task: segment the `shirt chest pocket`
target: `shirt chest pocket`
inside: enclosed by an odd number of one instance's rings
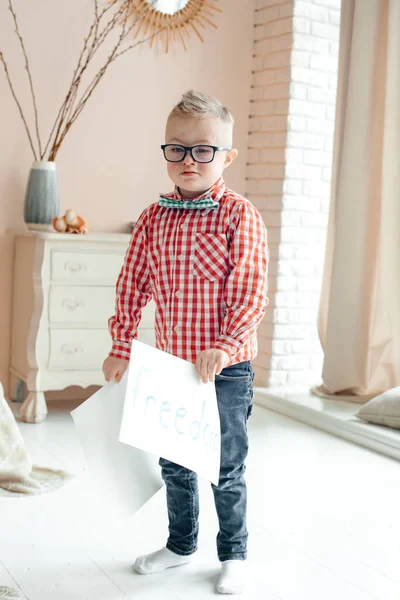
[[[193,266],[193,272],[195,276],[212,281],[221,279],[226,277],[228,273],[228,245],[225,234],[196,233]]]

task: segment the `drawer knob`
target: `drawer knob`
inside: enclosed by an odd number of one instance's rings
[[[69,354],[67,355],[75,354],[79,352],[83,352],[83,349],[82,344],[64,343],[61,347],[61,352],[64,354]]]
[[[72,272],[77,272],[86,271],[87,267],[85,263],[78,262],[74,261],[66,261],[64,265],[64,270]]]
[[[84,307],[84,304],[82,300],[79,300],[73,297],[68,297],[63,300],[62,305],[64,308],[70,311],[74,311],[75,310],[79,307]]]

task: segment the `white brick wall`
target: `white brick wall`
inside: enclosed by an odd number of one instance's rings
[[[269,285],[270,306],[259,330],[259,355],[255,363],[258,385],[298,387],[311,384],[320,379],[322,356],[316,326],[321,284],[329,204],[336,89],[340,11],[340,0],[256,0],[252,90],[251,97],[247,178],[247,195],[260,211],[268,229],[271,254]]]

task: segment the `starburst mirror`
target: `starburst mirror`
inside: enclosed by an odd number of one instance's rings
[[[217,12],[222,12],[216,5],[219,0],[130,0],[131,11],[130,18],[138,22],[134,32],[135,39],[149,39],[151,48],[157,40],[162,43],[166,53],[172,44],[177,43],[187,50],[187,43],[192,35],[204,42],[201,30],[208,26],[217,27],[213,20]]]

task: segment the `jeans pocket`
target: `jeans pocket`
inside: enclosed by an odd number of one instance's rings
[[[252,378],[250,374],[247,375],[239,376],[216,375],[216,378],[220,380],[224,380],[234,382],[248,381],[252,381]]]
[[[248,363],[239,363],[238,365],[234,365],[224,369],[220,375],[216,375],[215,379],[218,401],[220,405],[228,410],[234,408],[241,408],[247,410],[252,405],[253,393],[252,385],[253,375],[251,367]]]
[[[254,373],[250,361],[243,361],[245,362],[237,363],[225,368],[221,372],[221,374],[216,376],[218,379],[230,381],[252,381],[254,377]]]

